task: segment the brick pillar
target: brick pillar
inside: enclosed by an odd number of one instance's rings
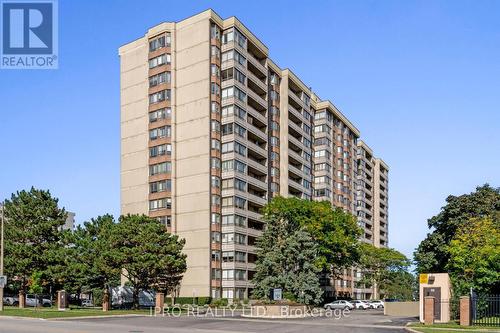
[[[426,296],[424,299],[424,324],[426,325],[430,325],[434,324],[434,316],[435,298],[432,296]]]
[[[471,318],[470,314],[471,314],[470,308],[471,304],[469,296],[461,296],[460,299],[460,325],[463,326],[470,326],[471,324]]]
[[[21,291],[18,296],[19,298],[19,308],[25,308],[26,306],[26,301],[25,294]]]
[[[67,295],[66,291],[62,290],[61,290],[57,292],[58,308],[59,311],[65,311],[69,306],[67,299]]]
[[[110,298],[108,289],[107,289],[104,291],[102,305],[102,309],[105,313],[106,312],[110,310]]]
[[[163,314],[164,304],[165,298],[164,293],[156,293],[155,310],[155,314]]]

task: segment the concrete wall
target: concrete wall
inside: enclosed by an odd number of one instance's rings
[[[415,301],[416,302],[385,302],[384,315],[394,316],[417,317],[419,316],[419,302]]]
[[[147,214],[148,210],[148,106],[148,41],[142,38],[120,48],[120,55],[121,121],[121,214]]]
[[[186,240],[184,251],[187,256],[187,264],[189,268],[184,276],[180,291],[180,296],[210,296],[210,154],[210,79],[209,74],[210,66],[209,21],[208,16],[198,16],[177,24],[174,40],[175,46],[175,56],[173,60],[175,68],[175,81],[174,98],[175,102],[173,134],[174,138],[173,149],[174,156],[175,190],[175,218],[174,227],[177,234]]]

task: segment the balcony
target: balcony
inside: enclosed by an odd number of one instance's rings
[[[263,109],[267,109],[267,104],[266,100],[257,94],[252,90],[249,88],[246,89],[247,97],[247,98],[249,97],[262,107]]]
[[[249,115],[250,115],[258,120],[262,123],[267,124],[267,118],[260,112],[255,109],[251,106],[250,105],[246,105],[245,107]]]
[[[247,161],[247,165],[250,167],[263,173],[263,174],[267,174],[268,170],[267,171],[267,166],[260,163],[250,158],[248,158]]]
[[[251,63],[256,69],[260,71],[262,75],[267,76],[267,70],[265,66],[261,64],[258,60],[254,58],[251,54],[247,53],[245,56],[247,57],[247,62]]]
[[[247,71],[248,79],[249,79],[262,90],[262,91],[267,92],[267,87],[266,83],[262,82],[255,74],[250,71]]]

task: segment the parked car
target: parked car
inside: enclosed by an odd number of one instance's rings
[[[355,307],[355,309],[359,309],[366,310],[370,308],[370,306],[367,302],[360,300],[354,300],[352,302]]]
[[[13,306],[17,306],[19,304],[19,300],[18,297],[14,296],[5,296],[7,297],[3,297],[3,304],[6,305]]]
[[[372,300],[368,302],[372,309],[379,309],[384,308],[385,305],[383,301],[379,300]]]
[[[324,307],[326,309],[332,310],[337,309],[347,309],[351,310],[354,309],[354,305],[350,302],[345,300],[339,300],[329,303],[325,304]]]
[[[26,306],[30,307],[34,307],[39,306],[48,307],[52,306],[52,303],[50,299],[45,298],[41,295],[27,294],[26,297]]]
[[[81,301],[81,306],[84,307],[92,307],[94,306],[92,300],[88,299],[85,299]]]

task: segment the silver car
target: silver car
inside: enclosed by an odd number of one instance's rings
[[[338,309],[347,309],[351,310],[354,309],[354,305],[348,301],[344,300],[338,300],[330,303],[325,304],[324,307],[326,309],[331,309],[329,310]]]

